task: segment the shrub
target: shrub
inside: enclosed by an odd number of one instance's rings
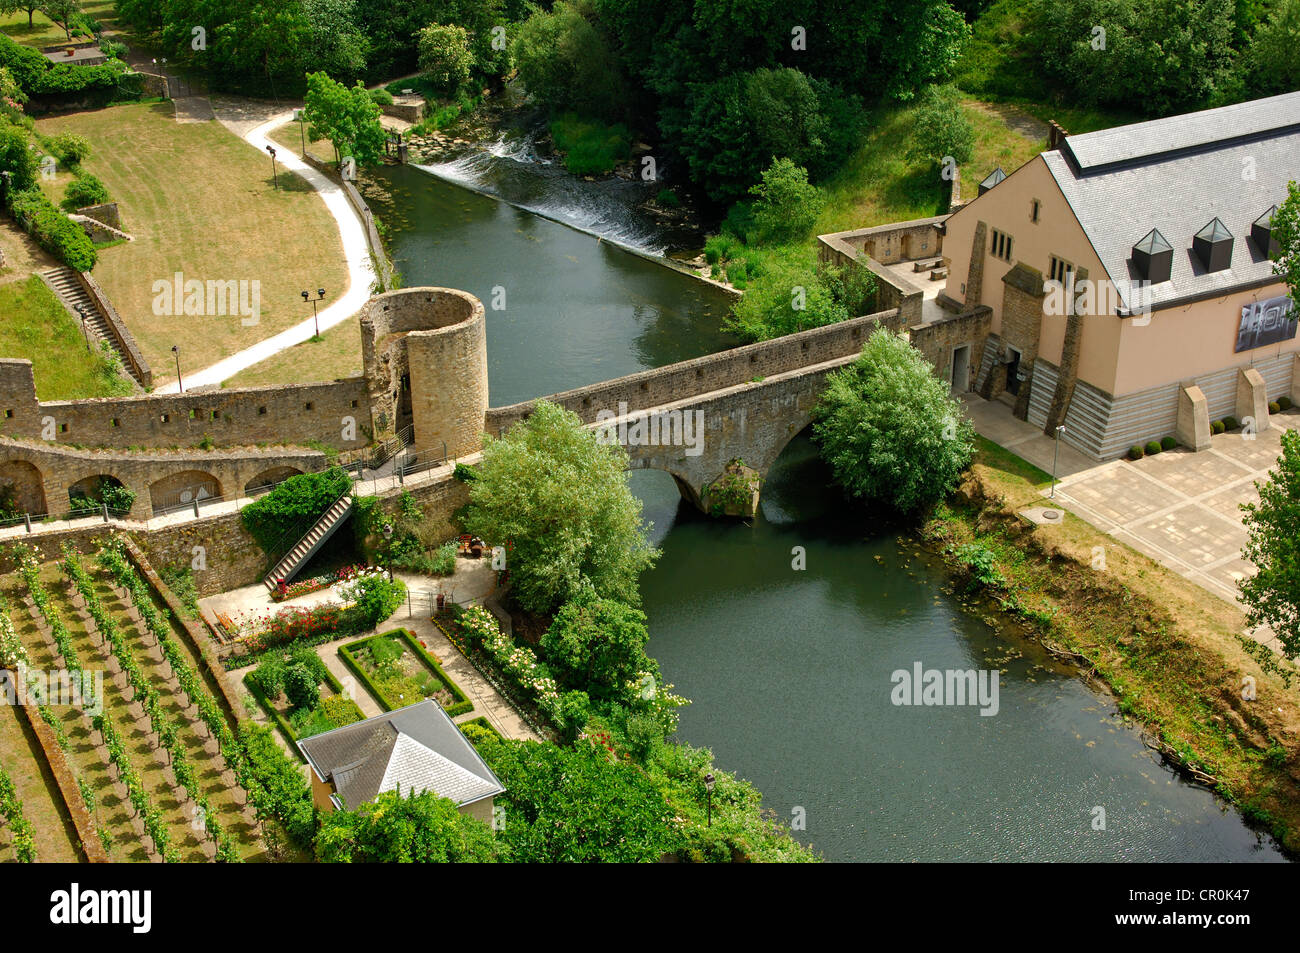
[[[750,188],[750,194],[755,197],[753,208],[755,226],[760,240],[784,240],[803,236],[811,230],[822,210],[825,199],[820,189],[809,183],[807,170],[787,158],[777,158],[762,174],[761,182]]]
[[[364,719],[364,715],[354,701],[345,695],[336,694],[325,698],[320,702],[319,711],[336,727],[341,727]]]
[[[974,129],[963,113],[958,94],[954,87],[927,87],[918,111],[908,153],[910,157],[940,162],[949,156],[959,164],[968,163],[974,154],[975,140]]]
[[[97,177],[88,173],[79,173],[67,186],[62,206],[65,210],[70,211],[89,206],[102,204],[111,200],[107,189]]]
[[[1291,409],[1293,405],[1291,398],[1285,395],[1280,397],[1277,402],[1281,411],[1286,411]]]
[[[449,541],[434,552],[431,562],[430,570],[433,574],[449,576],[455,573],[456,566],[457,544]]]
[[[958,547],[955,554],[967,568],[970,576],[969,590],[979,586],[986,588],[1003,588],[1007,583],[995,564],[994,554],[980,543],[969,543]]]
[[[85,137],[70,133],[62,133],[49,141],[49,148],[65,166],[75,167],[91,155],[91,147],[89,142]]]
[[[1128,452],[1129,459],[1134,460],[1140,459],[1145,455],[1142,445],[1133,445]]]
[[[1269,412],[1275,414],[1280,412],[1281,410],[1280,402],[1276,401],[1271,401],[1273,402],[1269,402],[1268,407]]]
[[[286,674],[283,659],[278,657],[269,657],[264,660],[246,677],[252,685],[268,699],[276,699],[284,689]]]
[[[1149,456],[1159,454],[1162,449],[1161,444],[1157,441],[1149,441],[1145,446],[1145,453]]]
[[[656,203],[667,208],[678,208],[681,203],[679,198],[673,190],[665,188],[659,191],[656,196]]]
[[[952,490],[973,454],[974,431],[960,404],[951,398],[947,383],[935,377],[927,360],[900,335],[881,328],[871,335],[856,363],[832,374],[813,415],[815,436],[837,482],[857,498],[882,502],[909,514],[939,499]]]
[[[1217,420],[1212,422],[1211,427],[1211,432],[1216,435],[1224,433],[1226,428],[1222,420]]]
[[[1178,444],[1176,438],[1172,436],[1165,436],[1160,440],[1161,449],[1167,451],[1175,449]]]
[[[318,679],[315,672],[300,662],[294,662],[284,668],[283,673],[285,695],[293,706],[309,710],[318,707],[320,699]]]
[[[1240,424],[1235,417],[1227,416],[1222,421],[1225,430],[1239,430]]]
[[[566,113],[551,121],[550,130],[556,148],[564,154],[564,167],[574,175],[595,175],[610,172],[620,162],[629,158],[632,138],[630,130],[623,124],[608,125],[599,121],[584,120],[572,113]]]
[[[378,88],[370,91],[370,96],[373,102],[380,106],[393,105],[394,101],[393,95],[387,90],[383,88]]]
[[[467,484],[473,482],[478,476],[478,472],[473,466],[461,463],[457,463],[454,468],[453,475],[455,479]]]
[[[704,252],[706,262],[711,265],[715,265],[725,261],[730,257],[736,245],[736,241],[731,235],[725,234],[712,235],[706,240]]]
[[[315,832],[316,815],[307,782],[296,761],[290,759],[279,746],[270,727],[246,721],[239,725],[239,737],[245,756],[239,779],[259,817],[273,817],[281,823],[292,841],[300,846],[310,846]]]
[[[359,577],[342,590],[343,598],[356,603],[348,610],[360,632],[377,626],[393,614],[406,597],[406,586],[399,580],[390,580],[381,573]]]
[[[298,529],[305,533],[311,523],[323,515],[330,506],[352,487],[352,481],[347,472],[337,467],[320,472],[296,475],[287,479],[257,501],[245,507],[241,514],[242,522],[263,550],[270,554],[286,535]]]

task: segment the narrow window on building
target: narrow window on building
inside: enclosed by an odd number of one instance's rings
[[[61,433],[68,433],[68,423],[62,423],[59,428]]]
[[[217,421],[219,418],[219,411],[213,410],[210,415],[210,421]]]
[[[354,409],[358,408],[359,404],[359,400],[353,399],[350,403],[350,407]]]
[[[5,419],[12,419],[14,415],[14,411],[11,409],[6,409],[5,414]]]
[[[120,427],[120,419],[115,417],[110,420],[111,427],[116,428]]]
[[[1050,263],[1049,276],[1051,280],[1065,284],[1073,270],[1073,265],[1055,256],[1051,256]]]
[[[1039,221],[1041,206],[1041,202],[1037,199],[1033,199],[1031,202],[1031,222],[1037,224]]]
[[[256,413],[260,416],[263,416],[267,414],[267,408],[264,406],[259,406]]]
[[[1012,237],[996,229],[992,229],[992,253],[995,257],[1005,261],[1011,261],[1012,253]]]
[[[314,402],[307,402],[305,405],[305,411],[312,411],[314,408]]]
[[[167,424],[170,420],[170,414],[162,414],[160,418],[162,424]]]

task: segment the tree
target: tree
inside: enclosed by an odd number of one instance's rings
[[[39,8],[51,21],[64,28],[68,41],[72,40],[74,24],[79,20],[82,15],[80,0],[43,0]]]
[[[469,487],[470,502],[465,519],[466,530],[494,544],[511,545],[508,565],[517,601],[528,611],[546,614],[590,587],[600,597],[638,603],[638,575],[654,563],[659,553],[649,544],[641,517],[641,503],[630,492],[626,479],[627,453],[622,447],[605,444],[573,413],[544,400],[538,401],[532,413],[498,440],[488,436],[477,478]]]
[[[26,12],[29,18],[29,28],[34,27],[33,14],[42,8],[42,0],[0,0],[0,14],[6,15],[17,12]]]
[[[1294,180],[1288,183],[1288,196],[1279,206],[1271,220],[1271,237],[1279,243],[1279,253],[1274,262],[1274,272],[1282,277],[1288,287],[1293,301],[1300,300],[1300,186]]]
[[[382,792],[373,802],[360,805],[354,810],[340,810],[323,815],[315,844],[316,857],[323,863],[491,863],[503,859],[504,851],[489,828],[480,820],[461,814],[452,800],[427,792],[403,796],[397,791]]]
[[[1257,574],[1238,582],[1249,626],[1269,625],[1290,657],[1300,654],[1300,433],[1288,430],[1281,437],[1282,454],[1266,482],[1256,484],[1260,499],[1258,504],[1242,504],[1243,522],[1248,532],[1248,540],[1242,552],[1243,558],[1255,565]]]
[[[567,686],[585,691],[592,698],[626,701],[638,691],[629,687],[629,682],[637,682],[643,673],[654,675],[659,667],[646,655],[645,648],[649,637],[644,613],[621,602],[583,594],[561,607],[540,643],[547,661]]]
[[[1265,95],[1277,94],[1300,88],[1300,15],[1300,0],[1279,0],[1272,8],[1266,21],[1258,27],[1243,56],[1247,81],[1252,91]]]
[[[357,78],[365,72],[370,43],[359,26],[356,0],[303,0],[303,9],[308,25],[310,50],[313,64],[320,70],[334,76]]]
[[[434,24],[422,29],[419,34],[418,44],[420,69],[443,96],[452,97],[469,82],[474,61],[474,56],[470,49],[468,32],[462,27]]]
[[[307,92],[304,109],[304,118],[308,125],[308,135],[313,139],[329,139],[335,147],[336,159],[351,157],[359,166],[374,165],[379,161],[387,136],[379,120],[381,112],[360,80],[351,89],[333,80],[324,71],[307,74]]]
[[[655,862],[679,849],[683,839],[673,823],[673,813],[657,785],[638,765],[613,756],[606,746],[581,738],[571,748],[535,741],[487,741],[479,749],[507,790],[496,802],[505,808],[505,825],[500,837],[511,849],[514,862],[609,862],[614,863]]]
[[[39,168],[35,153],[29,148],[30,142],[25,131],[0,119],[0,170],[11,173],[8,197],[10,202],[17,193],[26,191],[35,187]]]
[[[837,299],[835,291],[836,282],[826,280],[813,265],[796,260],[780,259],[773,263],[734,306],[726,321],[727,329],[748,341],[765,340],[845,320],[851,316],[844,302]]]
[[[580,5],[558,0],[550,11],[537,10],[516,29],[512,52],[523,85],[539,102],[556,110],[572,110],[584,116],[617,123],[626,117],[629,95],[621,65],[608,36],[585,15]]]
[[[952,87],[932,87],[927,90],[917,111],[908,156],[914,158],[921,158],[940,163],[951,157],[958,165],[968,162],[973,158],[975,143],[974,128],[964,114],[957,91]]]
[[[761,240],[783,240],[803,237],[811,230],[822,210],[825,200],[821,190],[808,182],[807,171],[787,158],[775,159],[763,173],[761,182],[750,188],[750,194],[755,196],[752,215]]]
[[[949,396],[947,384],[934,376],[926,359],[900,335],[882,328],[871,335],[856,363],[831,375],[814,415],[814,433],[837,481],[855,497],[891,506],[902,513],[911,513],[949,493],[973,453],[974,431],[957,402]]]

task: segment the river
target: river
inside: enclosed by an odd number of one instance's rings
[[[844,507],[807,437],[799,437],[779,460],[763,489],[762,514],[750,524],[713,521],[682,505],[669,475],[641,470],[629,476],[664,555],[642,583],[654,654],[668,680],[694,703],[682,711],[680,738],[713,749],[718,766],[753,780],[776,817],[803,823],[796,835],[832,860],[1277,861],[1281,854],[1210,791],[1184,782],[1148,750],[1112,704],[1010,627],[963,603],[944,571],[895,529],[879,527],[868,512]],[[636,217],[625,190],[587,189],[532,159],[525,147],[496,148],[431,169],[387,168],[377,174],[390,199],[375,203],[406,285],[443,285],[469,290],[486,304],[491,404],[502,405],[709,353],[735,344],[720,328],[728,300],[716,289],[617,246],[655,247],[654,234],[616,224]],[[925,669],[1000,669],[998,712],[986,718],[974,707],[894,706],[891,674],[920,662]],[[807,568],[794,569],[795,547],[803,547]],[[534,212],[466,188],[501,194]],[[493,309],[493,295],[503,290],[504,308]]]

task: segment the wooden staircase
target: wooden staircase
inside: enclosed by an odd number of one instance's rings
[[[270,593],[277,589],[280,582],[288,583],[346,520],[355,507],[354,492],[350,489],[333,503],[308,531],[297,541],[264,578],[264,584]]]
[[[132,363],[123,351],[118,339],[113,333],[108,319],[82,285],[77,272],[68,266],[58,266],[41,272],[41,276],[80,323],[82,313],[86,315],[85,326],[90,335],[96,342],[103,341],[119,356],[124,373],[129,377],[134,376]]]

